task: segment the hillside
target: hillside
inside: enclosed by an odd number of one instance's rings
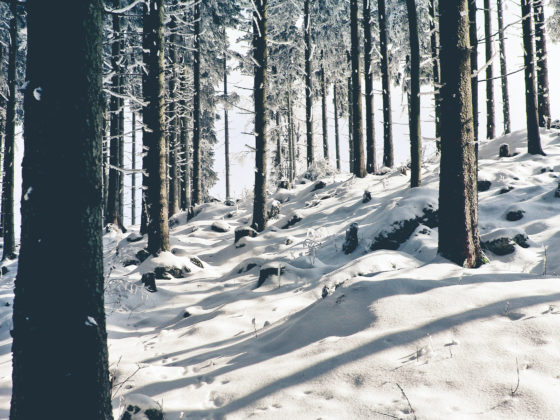
[[[115,376],[113,408],[118,419],[128,394],[144,394],[162,403],[167,420],[186,418],[338,419],[411,418],[425,419],[474,418],[500,419],[557,418],[560,407],[560,348],[560,198],[555,197],[560,175],[560,137],[550,132],[542,137],[547,157],[526,155],[523,131],[480,145],[479,178],[488,189],[480,192],[480,231],[490,263],[478,269],[463,269],[437,256],[438,161],[425,163],[422,188],[408,189],[409,178],[397,170],[359,180],[347,174],[336,174],[312,181],[301,178],[292,190],[279,190],[270,197],[280,203],[280,213],[257,238],[244,237],[234,245],[234,229],[251,224],[251,196],[231,207],[219,202],[202,205],[190,221],[182,214],[171,220],[171,252],[140,263],[135,255],[147,244],[135,231],[122,235],[113,231],[105,235],[106,302],[111,370]],[[17,267],[12,263],[2,281],[0,291],[0,417],[7,418],[11,388],[10,326],[13,280]],[[181,269],[180,278],[162,279],[158,272],[157,293],[150,293],[140,284],[141,275],[161,265]],[[346,230],[353,222],[358,225],[357,248],[348,255],[344,251]],[[519,155],[498,159],[499,145],[505,142]],[[64,251],[46,271],[64,269]],[[366,189],[372,201],[363,199]]]

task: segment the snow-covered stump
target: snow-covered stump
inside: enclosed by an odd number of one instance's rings
[[[164,420],[163,410],[160,404],[149,397],[142,394],[131,394],[126,396],[125,401],[125,410],[122,414],[119,420]]]
[[[253,229],[249,227],[244,227],[242,226],[235,229],[235,234],[234,243],[237,243],[241,238],[246,237],[255,237],[257,236],[257,232]]]
[[[280,215],[281,207],[281,203],[277,200],[273,200],[269,203],[267,214],[268,212],[268,219],[273,219],[279,216]]]
[[[154,272],[150,272],[148,273],[144,273],[142,276],[141,281],[142,283],[149,292],[157,292],[156,280],[156,276]]]
[[[499,158],[507,157],[511,157],[510,148],[509,149],[509,144],[505,143],[504,143],[500,145],[499,150]]]
[[[278,189],[285,189],[287,190],[291,188],[290,182],[287,180],[281,180],[278,184]]]
[[[211,226],[211,230],[215,232],[221,233],[225,233],[231,230],[231,228],[229,224],[223,221],[219,220],[220,221],[215,221]]]
[[[255,289],[257,289],[263,285],[270,276],[276,276],[280,277],[285,271],[285,267],[279,263],[272,263],[266,265],[260,269],[259,276]]]
[[[365,190],[362,197],[362,203],[367,203],[371,201],[372,197],[371,192],[369,190]]]
[[[342,248],[345,254],[349,254],[353,252],[357,248],[358,244],[358,223],[353,223],[349,225],[346,231],[345,241]]]

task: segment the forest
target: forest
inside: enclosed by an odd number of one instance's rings
[[[552,77],[560,62],[560,0],[60,0],[0,0],[0,245],[0,419],[162,420],[197,419],[384,419],[555,419],[560,409],[560,351],[560,121],[553,113],[559,111],[560,81]]]

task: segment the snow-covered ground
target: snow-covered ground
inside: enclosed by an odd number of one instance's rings
[[[146,243],[126,241],[127,235],[112,233],[105,236],[106,271],[110,274],[106,289],[110,360],[114,381],[115,418],[122,412],[126,394],[145,394],[162,404],[167,420],[186,418],[341,419],[403,418],[408,419],[556,419],[560,414],[560,198],[555,197],[560,175],[560,138],[555,132],[542,136],[547,157],[526,155],[524,131],[482,144],[479,179],[491,182],[489,190],[480,192],[480,229],[483,241],[507,238],[501,242],[515,250],[501,257],[487,250],[491,263],[477,269],[463,269],[437,256],[437,230],[429,216],[438,204],[438,161],[425,163],[423,188],[408,189],[409,178],[397,170],[384,175],[356,179],[346,173],[322,178],[326,186],[316,191],[317,181],[308,181],[290,190],[280,190],[271,196],[281,203],[281,213],[258,238],[243,238],[234,246],[234,228],[251,224],[251,198],[232,208],[217,202],[200,206],[198,215],[187,223],[184,215],[175,216],[171,236],[172,252],[141,264],[123,267]],[[0,418],[8,418],[11,366],[10,335],[12,291],[16,262],[0,284]],[[172,265],[191,270],[184,278],[157,281],[158,293],[148,293],[140,283],[141,274],[159,265]],[[395,239],[391,232],[406,225],[412,234],[397,250],[369,251],[373,240]],[[347,227],[352,223],[358,223],[358,248],[348,256],[342,251]],[[521,154],[497,160],[499,144],[506,142]],[[270,275],[261,287],[255,288],[262,268],[281,275]],[[295,214],[303,219],[287,229],[282,229]],[[506,220],[509,212],[524,216],[519,220]],[[363,203],[364,190],[371,192],[371,202]],[[217,227],[228,232],[214,232],[210,226],[220,220]]]

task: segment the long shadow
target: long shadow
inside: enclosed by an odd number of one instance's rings
[[[189,416],[223,416],[245,407],[280,390],[311,380],[327,373],[332,370],[388,349],[394,346],[411,343],[424,337],[428,334],[436,334],[440,332],[465,323],[495,315],[502,311],[507,301],[517,309],[524,307],[553,302],[560,299],[560,293],[550,295],[522,297],[499,301],[491,304],[429,322],[418,328],[387,334],[362,345],[358,347],[335,356],[273,382],[247,395],[232,401],[224,406],[214,409],[189,411]],[[153,385],[148,385],[134,391],[146,393],[155,392],[159,393],[182,387],[195,382],[197,378],[186,378]],[[239,361],[232,360],[230,365],[211,373],[214,377],[246,366],[240,365]],[[170,412],[167,415],[177,415],[180,413]],[[252,360],[256,364],[262,360]],[[248,359],[245,355],[238,357]]]

